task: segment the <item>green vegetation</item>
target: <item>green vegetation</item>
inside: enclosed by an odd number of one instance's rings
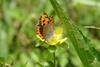
[[[100,1],[98,0],[25,0],[0,0],[0,67],[100,67],[100,18]],[[60,44],[61,43],[59,43],[54,46],[52,46],[47,43],[40,40],[36,35],[36,27],[39,22],[39,18],[45,11],[49,16],[53,16],[55,20],[55,27],[62,27],[63,29],[63,35],[64,39],[66,36],[67,40]]]

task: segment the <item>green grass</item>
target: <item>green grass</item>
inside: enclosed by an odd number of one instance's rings
[[[80,58],[81,62],[83,63],[84,67],[92,67],[91,64],[93,62],[94,58],[92,55],[90,48],[87,46],[90,46],[88,42],[89,41],[84,41],[86,40],[82,34],[82,33],[74,23],[72,23],[71,19],[69,19],[68,15],[66,15],[63,11],[63,10],[59,4],[58,4],[56,0],[50,0],[51,3],[53,7],[59,18],[63,24],[63,26],[66,26],[66,29],[63,31],[66,31],[69,39],[70,39],[77,53]]]
[[[86,1],[86,4],[82,2],[76,2],[76,0],[25,0],[0,0],[0,67],[100,67],[100,19],[99,21],[100,15],[100,7],[96,4],[94,5],[89,3],[85,0],[79,0],[82,1]],[[59,43],[52,47],[47,43],[43,42],[38,38],[36,36],[36,27],[39,22],[39,18],[45,11],[49,16],[53,16],[55,21],[55,28],[61,26],[61,30],[63,27],[64,34],[62,34],[64,38],[66,38],[68,39],[61,44],[59,44]],[[96,1],[94,0],[93,2],[95,3]]]

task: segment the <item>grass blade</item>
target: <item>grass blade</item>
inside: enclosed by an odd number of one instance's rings
[[[80,32],[80,30],[76,27],[78,26],[75,26],[72,22],[63,11],[59,4],[55,1],[57,0],[50,0],[51,3],[55,11],[62,22],[64,27],[67,28],[65,30],[69,38],[73,44],[74,47],[77,53],[80,58],[81,62],[83,63],[84,67],[92,67],[91,64],[93,62],[94,58],[92,55],[90,48],[87,46],[89,46],[87,42],[88,41],[85,41],[84,37]]]

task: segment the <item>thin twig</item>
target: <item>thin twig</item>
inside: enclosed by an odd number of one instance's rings
[[[100,30],[100,27],[92,26],[84,26],[84,28],[93,29],[95,29]]]

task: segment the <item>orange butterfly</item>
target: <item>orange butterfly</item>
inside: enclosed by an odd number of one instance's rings
[[[42,39],[46,40],[50,38],[54,33],[54,19],[51,15],[50,18],[45,12],[40,18],[39,24],[37,26],[36,31],[38,36]]]

